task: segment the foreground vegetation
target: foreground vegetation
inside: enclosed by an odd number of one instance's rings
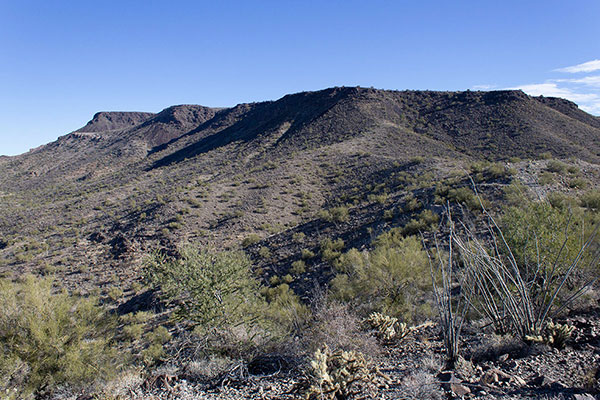
[[[0,390],[4,399],[42,398],[59,390],[93,392],[100,396],[118,396],[121,389],[115,382],[130,373],[137,377],[138,386],[143,379],[138,368],[151,369],[170,364],[185,369],[193,379],[220,380],[234,367],[258,373],[284,369],[302,370],[305,381],[301,389],[310,397],[343,398],[387,383],[375,366],[383,345],[401,346],[407,336],[434,321],[444,339],[448,368],[454,368],[461,355],[461,336],[463,324],[478,320],[489,321],[497,334],[514,337],[526,345],[541,343],[563,349],[574,329],[569,325],[553,322],[578,301],[580,306],[589,303],[586,290],[596,284],[598,244],[596,238],[598,195],[590,191],[579,199],[551,195],[546,203],[522,199],[495,216],[480,208],[475,214],[463,213],[463,220],[444,215],[439,229],[430,215],[377,235],[367,250],[346,249],[342,240],[323,240],[317,254],[331,267],[328,286],[317,286],[302,300],[292,288],[295,277],[273,275],[267,281],[248,255],[241,250],[219,251],[185,244],[175,254],[157,250],[145,260],[144,281],[169,311],[157,313],[160,309],[132,312],[118,316],[108,299],[69,295],[50,278],[24,277],[16,281],[0,280]],[[291,262],[291,271],[296,277],[307,273],[306,261],[318,255],[303,248],[301,259]],[[275,366],[264,355],[277,355]],[[447,202],[447,211],[461,209]],[[305,238],[298,234],[295,240],[300,244]]]

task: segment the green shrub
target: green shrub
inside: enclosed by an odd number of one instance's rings
[[[288,284],[283,283],[273,288],[263,288],[262,291],[269,305],[265,310],[268,319],[278,328],[280,336],[293,332],[298,333],[305,324],[310,316],[310,312],[307,306],[301,303],[298,297],[290,288]]]
[[[137,340],[141,339],[144,329],[144,325],[139,323],[134,323],[136,324],[127,325],[123,327],[123,332],[128,339],[131,340]]]
[[[275,286],[280,284],[281,283],[281,279],[279,276],[275,275],[274,275],[269,278],[269,283],[271,286]]]
[[[327,239],[322,240],[320,244],[320,250],[321,258],[325,261],[332,263],[341,256],[341,251],[344,247],[344,241],[340,238],[333,240],[329,238],[325,238]]]
[[[311,250],[307,249],[302,249],[301,254],[301,258],[305,260],[308,259],[312,258],[316,255]]]
[[[581,197],[580,202],[581,206],[590,209],[595,210],[599,210],[600,208],[600,191],[596,190],[595,190],[584,193]]]
[[[475,193],[471,188],[464,187],[460,188],[449,189],[447,197],[450,201],[453,201],[464,205],[471,210],[480,210],[481,208],[480,202]]]
[[[500,163],[492,163],[486,170],[487,174],[492,178],[494,179],[507,178],[515,174],[515,171]]]
[[[541,185],[548,185],[553,183],[555,178],[554,174],[546,171],[545,172],[541,172],[539,175],[538,180]]]
[[[0,279],[0,343],[2,350],[0,354],[0,393],[13,390],[18,398],[25,398],[42,390],[48,391],[61,384],[78,385],[93,381],[99,377],[108,378],[113,375],[121,361],[115,348],[114,335],[116,328],[115,320],[97,305],[96,299],[70,296],[64,291],[53,294],[52,280],[28,276],[16,283]]]
[[[129,313],[121,316],[120,319],[122,323],[127,324],[145,324],[152,316],[153,315],[149,312],[143,311],[139,311],[135,313]]]
[[[417,210],[423,207],[422,203],[411,194],[407,196],[406,196],[404,200],[405,200],[405,204],[403,208],[404,212],[412,212]]]
[[[349,216],[349,212],[348,207],[344,206],[339,206],[326,210],[322,210],[318,213],[319,218],[323,219],[329,222],[346,222]]]
[[[124,293],[122,288],[116,286],[112,286],[108,291],[107,294],[110,299],[115,302],[119,301],[123,296]]]
[[[165,326],[159,326],[153,330],[149,335],[149,341],[153,343],[160,344],[162,345],[166,343],[171,339],[171,335]]]
[[[390,221],[388,220],[393,220],[394,216],[394,210],[392,209],[387,209],[389,210],[385,210],[383,216],[384,219]]]
[[[577,177],[570,180],[569,180],[568,184],[570,188],[583,189],[587,188],[590,182],[586,179]]]
[[[411,219],[405,226],[402,231],[403,235],[412,235],[420,233],[418,232],[430,231],[435,229],[439,221],[439,216],[430,210],[424,210],[418,215],[417,219]]]
[[[290,270],[291,273],[296,275],[300,275],[306,272],[306,266],[305,262],[301,260],[297,260],[292,263]]]
[[[555,160],[550,160],[552,161],[549,161],[546,168],[548,171],[560,174],[564,173],[567,169],[567,165],[559,161]]]
[[[262,246],[259,250],[258,252],[259,256],[265,259],[267,259],[271,257],[272,256],[271,252],[268,247],[264,246]]]
[[[389,315],[407,320],[413,320],[415,313],[424,302],[424,290],[430,287],[431,281],[427,255],[417,237],[400,237],[396,235],[387,235],[377,241],[375,249],[370,252],[360,252],[356,249],[352,249],[340,257],[337,268],[340,273],[331,281],[331,286],[334,297],[340,300],[351,303],[361,311],[365,316],[374,311],[382,312]]]
[[[247,237],[243,239],[242,243],[242,247],[248,247],[259,242],[261,239],[261,237],[257,234],[253,234],[255,233],[248,235]]]
[[[529,279],[536,274],[545,274],[559,275],[576,259],[582,245],[587,239],[591,233],[595,224],[592,215],[586,213],[581,209],[564,206],[554,206],[545,202],[527,202],[518,207],[510,207],[503,216],[500,224],[505,238],[525,279]],[[593,255],[593,249],[588,248],[581,256],[580,262],[582,273],[592,273],[598,268],[592,263]],[[568,295],[571,291],[563,289],[563,295]]]
[[[295,243],[302,243],[305,239],[306,235],[302,232],[297,232],[292,235],[292,238]]]
[[[165,357],[166,355],[162,344],[156,343],[151,344],[145,349],[141,352],[142,359],[147,366],[153,365]]]
[[[147,262],[146,273],[148,280],[161,290],[162,297],[167,304],[175,306],[174,317],[179,320],[187,320],[202,329],[209,329],[229,328],[246,324],[251,325],[259,319],[260,309],[264,306],[258,295],[260,284],[251,274],[251,264],[249,258],[241,252],[228,251],[220,252],[201,250],[188,245],[182,248],[178,259],[167,258],[163,253],[155,252]]]

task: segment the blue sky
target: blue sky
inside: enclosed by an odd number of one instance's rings
[[[373,86],[377,88],[447,90],[522,88],[531,94],[568,97],[590,112],[600,116],[600,0],[490,1],[379,1],[307,1],[126,1],[57,1],[0,0],[0,154],[19,154],[85,125],[95,112],[103,110],[158,111],[170,105],[189,103],[211,106],[231,106],[237,103],[276,99],[288,93],[337,86]]]

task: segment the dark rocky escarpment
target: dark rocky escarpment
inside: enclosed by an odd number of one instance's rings
[[[111,130],[129,128],[138,125],[147,120],[155,115],[154,113],[142,112],[98,112],[93,117],[85,126],[77,130],[76,132],[101,132]]]

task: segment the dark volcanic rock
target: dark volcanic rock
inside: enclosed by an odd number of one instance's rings
[[[140,112],[98,112],[93,117],[86,125],[74,132],[100,132],[119,129],[129,128],[142,123],[155,115],[154,113]]]

